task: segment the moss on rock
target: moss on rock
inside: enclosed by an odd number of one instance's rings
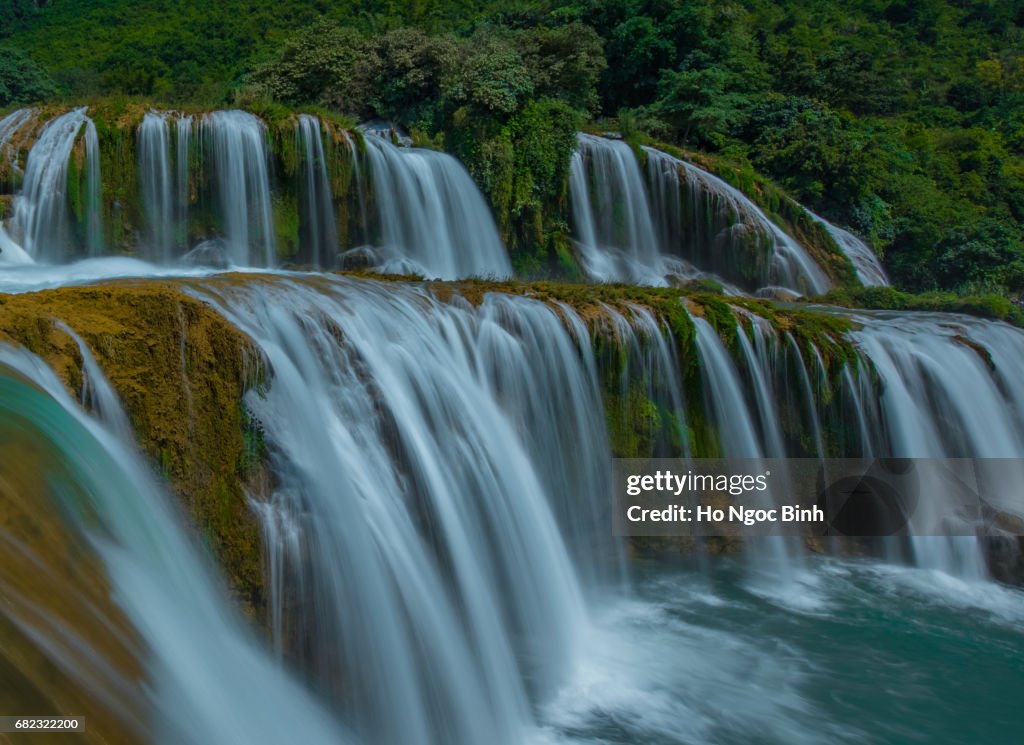
[[[47,361],[75,394],[80,396],[83,382],[81,357],[73,340],[53,325],[60,318],[86,342],[125,405],[143,452],[166,479],[226,572],[233,590],[243,607],[257,611],[263,603],[259,529],[244,496],[244,485],[254,466],[254,447],[241,403],[246,388],[253,382],[249,361],[258,357],[250,340],[205,304],[186,295],[177,284],[166,282],[121,282],[93,287],[74,287],[16,296],[0,296],[0,338],[29,349]]]

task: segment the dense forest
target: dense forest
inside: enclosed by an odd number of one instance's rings
[[[242,106],[256,111],[305,106],[357,120],[384,118],[400,123],[422,144],[444,148],[462,158],[500,214],[518,215],[512,242],[541,243],[551,227],[546,207],[563,184],[576,129],[617,130],[638,143],[651,140],[709,154],[737,174],[765,174],[802,203],[857,231],[883,258],[896,284],[906,291],[1024,292],[1024,8],[1022,0],[710,0],[422,0],[404,3],[376,0],[342,2],[248,1],[15,0],[0,6],[0,108],[45,99],[89,100],[101,96],[130,96],[167,105]]]

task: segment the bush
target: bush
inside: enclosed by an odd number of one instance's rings
[[[0,47],[0,107],[38,102],[57,95],[56,85],[45,70],[24,53],[11,47]]]

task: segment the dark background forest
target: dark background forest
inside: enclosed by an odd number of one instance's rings
[[[577,128],[617,129],[627,135],[706,152],[739,169],[766,175],[798,200],[858,233],[882,256],[897,285],[911,291],[995,292],[1014,295],[1024,290],[1024,0],[612,0],[512,1],[441,0],[324,2],[205,0],[14,0],[0,5],[0,108],[49,99],[84,101],[120,95],[180,106],[310,107],[359,120],[384,117],[410,129],[419,140],[450,150],[465,161],[490,198],[515,212],[543,202],[563,173]]]

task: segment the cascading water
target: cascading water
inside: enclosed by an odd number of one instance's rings
[[[809,215],[823,226],[854,266],[858,278],[864,287],[883,286],[889,286],[889,279],[882,265],[874,251],[859,238],[848,231],[838,227],[819,216],[808,211]]]
[[[27,108],[14,111],[0,119],[0,190],[17,190],[20,186],[23,172],[19,164],[19,150],[27,135],[26,131],[31,129],[29,125],[35,119],[37,111]],[[4,215],[0,210],[0,264],[9,266],[31,264],[33,260],[7,233],[4,223]]]
[[[174,247],[174,218],[169,124],[166,113],[149,112],[145,115],[137,133],[137,156],[142,199],[146,221],[146,245],[140,247],[140,254],[155,261],[169,263],[173,257]]]
[[[645,443],[644,451],[655,457],[692,456],[680,366],[673,344],[673,335],[661,325],[648,308],[630,304],[623,313],[605,304],[602,315],[598,317],[597,352],[599,358],[593,376],[608,376],[612,378],[608,387],[614,393],[604,401],[605,410],[614,409],[619,417],[629,420],[637,407],[654,405],[655,409],[643,434]],[[585,337],[590,344],[590,333]]]
[[[177,220],[184,234],[181,238],[181,244],[186,244],[188,239],[187,232],[189,209],[192,201],[190,177],[192,148],[193,116],[180,116],[176,122],[175,134],[176,176]]]
[[[358,148],[355,140],[349,132],[342,130],[342,136],[350,151],[352,161],[353,175],[353,180],[356,185],[356,189],[360,220],[359,225],[362,231],[361,235],[365,236],[365,234],[369,227],[369,223],[364,190],[361,185],[362,183],[362,170]]]
[[[300,244],[304,261],[318,267],[333,267],[339,250],[336,220],[326,159],[324,151],[319,119],[302,113],[296,123],[297,146],[302,155],[302,183],[300,193],[300,224],[305,228],[300,233]]]
[[[874,439],[883,443],[882,452],[900,457],[921,458],[1024,458],[1024,399],[1014,374],[1024,362],[1024,331],[1006,325],[964,317],[873,313],[863,318],[865,324],[852,336],[879,376],[883,385]],[[938,568],[953,575],[983,577],[987,573],[977,542],[973,537],[942,537],[949,530],[960,536],[975,532],[969,521],[966,528],[948,524],[957,514],[955,495],[940,487],[926,482],[920,488],[928,497],[913,517],[914,551],[917,564]],[[993,494],[985,493],[991,505],[1013,514],[1024,512],[1018,499],[1001,487]],[[1024,481],[1024,470],[1017,468],[1014,479],[1006,465],[1000,467],[999,480]]]
[[[30,129],[27,125],[34,120],[38,113],[35,109],[26,108],[16,110],[0,119],[0,161],[4,170],[0,172],[0,187],[7,185],[16,186],[23,174],[18,161],[18,154],[21,146],[29,134],[25,131]]]
[[[38,260],[57,263],[66,260],[76,251],[67,196],[68,163],[77,139],[84,128],[87,180],[85,206],[87,213],[87,245],[92,252],[99,249],[100,181],[97,134],[92,122],[86,115],[86,107],[80,107],[57,117],[45,125],[27,160],[21,193],[15,199],[10,236],[20,244],[26,253]]]
[[[717,177],[693,165],[650,147],[644,147],[648,162],[647,169],[648,183],[653,196],[653,208],[659,216],[663,252],[677,254],[694,265],[751,289],[766,285],[777,285],[807,294],[821,294],[829,288],[828,279],[802,246],[766,217],[763,211],[741,192]]]
[[[494,293],[468,299],[404,283],[290,274],[284,277],[178,280],[252,337],[271,375],[245,402],[265,438],[267,479],[249,498],[263,531],[270,642],[250,638],[147,466],[136,453],[127,418],[83,338],[57,323],[77,343],[82,399],[100,421],[84,414],[51,371],[26,352],[0,347],[0,507],[0,634],[35,650],[95,702],[95,725],[107,741],[226,742],[348,742],[335,717],[373,743],[590,743],[905,742],[909,734],[934,741],[992,742],[1013,711],[1023,669],[1012,654],[1024,616],[1020,595],[987,583],[971,515],[956,515],[963,538],[937,538],[954,507],[938,489],[912,522],[906,544],[923,572],[856,560],[806,557],[802,541],[749,542],[745,564],[718,556],[706,575],[631,563],[625,590],[622,551],[608,533],[607,485],[612,455],[783,457],[1024,456],[1024,401],[1013,375],[1024,366],[1024,332],[1003,324],[956,316],[835,311],[852,323],[805,330],[757,303],[734,300],[735,329],[721,326],[724,314],[699,299],[647,291],[577,310],[562,303]],[[574,219],[584,263],[596,278],[664,284],[667,276],[719,276],[748,291],[772,282],[810,293],[826,287],[806,253],[739,192],[690,164],[649,149],[645,174],[627,144],[584,135],[572,166]],[[160,261],[173,259],[179,229],[226,236],[234,263],[272,266],[276,259],[265,127],[248,113],[220,112],[202,118],[195,147],[192,118],[151,113],[138,130],[140,191]],[[398,148],[369,133],[363,155],[344,131],[351,148],[361,227],[382,268],[445,277],[509,275],[509,263],[485,204],[463,168],[442,153]],[[95,131],[80,108],[48,123],[29,159],[23,196],[49,212],[21,216],[44,233],[75,222],[79,232],[55,261],[100,244],[93,234]],[[300,255],[328,267],[337,248],[336,216],[319,121],[303,115],[297,123],[298,182],[275,194],[298,194]],[[85,152],[85,199],[45,202],[42,180],[63,190],[79,140]],[[58,266],[42,281],[18,283],[27,270],[4,271],[2,287],[21,291],[97,278],[84,270]],[[0,121],[0,150],[27,131],[33,115],[18,112]],[[693,316],[661,316],[637,296],[686,303]],[[39,544],[27,542],[6,510],[22,506]],[[1024,512],[1013,489],[989,506],[1012,517]],[[70,549],[47,558],[41,542],[68,534]],[[47,673],[25,667],[25,690],[48,685]],[[785,582],[764,583],[765,566],[789,569]],[[926,716],[903,718],[934,699],[948,703]],[[8,681],[10,645],[0,645],[0,677]],[[20,256],[0,231],[0,261]],[[180,416],[198,416],[187,385]],[[851,648],[870,663],[846,673]],[[208,178],[222,209],[204,203]],[[185,322],[180,311],[182,370],[186,371]],[[863,712],[890,711],[892,728]],[[164,277],[172,270],[144,266],[141,273]],[[40,592],[40,575],[62,590]]]
[[[449,155],[424,149],[396,147],[376,134],[364,135],[368,176],[372,180],[373,197],[380,234],[379,244],[373,250],[373,262],[381,271],[420,274],[429,278],[454,279],[471,277],[508,278],[512,275],[511,265],[486,202],[464,167]]]
[[[570,169],[573,222],[584,270],[596,281],[619,281],[663,286],[673,276],[683,280],[710,278],[725,284],[727,290],[737,292],[729,282],[751,291],[766,286],[781,286],[800,293],[819,294],[829,289],[829,280],[804,249],[770,220],[746,196],[713,175],[655,149],[643,147],[648,161],[646,183],[632,148],[624,142],[580,133]]]
[[[17,189],[24,174],[19,164],[19,147],[27,136],[25,132],[37,114],[36,110],[27,108],[17,110],[0,119],[0,189]],[[32,263],[32,258],[7,233],[4,224],[4,215],[0,210],[0,265],[20,265]]]
[[[98,256],[103,250],[102,206],[101,196],[102,188],[100,168],[100,152],[98,135],[95,125],[91,120],[86,120],[84,133],[86,182],[85,199],[86,244],[90,256]]]
[[[5,460],[0,467],[0,488],[8,508],[30,493],[41,516],[29,513],[20,524],[43,526],[50,538],[69,535],[69,554],[55,562],[36,530],[8,524],[0,535],[0,618],[21,631],[61,672],[101,702],[101,710],[88,722],[103,741],[147,741],[186,743],[278,743],[289,740],[324,743],[346,742],[347,736],[318,705],[263,652],[221,598],[221,590],[145,465],[135,453],[134,443],[119,440],[127,421],[109,385],[102,378],[90,380],[91,397],[112,423],[111,429],[88,417],[72,400],[53,372],[28,352],[0,345],[0,439],[7,453],[31,451],[33,460]],[[96,589],[103,581],[88,577],[89,585],[59,585],[68,555],[82,567],[98,562],[110,590]],[[38,683],[44,690],[59,683],[52,673]],[[92,377],[99,373],[89,358],[85,370]],[[126,622],[137,641],[118,628]],[[49,594],[38,590],[49,576]],[[145,681],[133,680],[136,666]],[[77,636],[90,628],[92,636]]]
[[[901,742],[902,730],[890,732],[861,714],[870,705],[906,712],[921,697],[951,691],[958,702],[987,676],[1012,676],[1019,666],[996,653],[1024,617],[1024,603],[1006,590],[883,565],[807,558],[785,591],[751,580],[770,556],[773,571],[793,555],[751,549],[754,561],[742,566],[720,557],[708,576],[646,565],[632,567],[633,595],[615,583],[619,557],[606,540],[604,493],[610,451],[600,396],[640,394],[676,434],[659,439],[658,455],[678,455],[695,427],[716,452],[743,456],[838,455],[831,427],[837,415],[880,454],[1019,454],[1024,438],[1020,401],[1010,377],[1024,361],[1024,333],[1003,324],[945,315],[853,313],[852,353],[825,356],[826,345],[737,307],[736,333],[693,314],[696,360],[675,358],[680,338],[647,307],[627,303],[583,313],[560,304],[498,294],[441,300],[416,285],[294,275],[286,278],[189,282],[190,292],[214,304],[260,347],[271,376],[246,402],[265,434],[270,480],[251,500],[264,529],[271,627],[283,667],[298,667],[321,702],[373,743],[686,742]],[[129,733],[158,732],[169,742],[312,740],[346,737],[250,642],[218,600],[194,554],[141,464],[117,440],[128,428],[88,349],[79,340],[88,403],[109,423],[101,450],[57,450],[92,501],[103,535],[98,556],[137,644],[147,687],[134,686],[117,661],[88,665],[20,600],[3,611],[114,711]],[[966,684],[916,667],[909,689],[905,647],[878,643],[878,613],[899,633],[911,634],[926,617],[937,637],[935,670],[952,656],[993,655],[983,677],[968,671]],[[75,442],[80,426],[96,431],[52,376],[20,366],[73,421],[41,417],[30,390],[0,396],[0,434],[17,419],[48,421],[47,438]],[[954,716],[913,726],[966,741],[993,730],[989,720]],[[878,668],[835,676],[836,665],[849,657],[846,643],[870,656]],[[283,733],[269,720],[283,709],[311,730]],[[921,538],[912,540],[916,558],[927,567],[940,552]],[[189,716],[185,734],[164,721],[171,706]],[[9,562],[0,564],[0,593],[14,580]],[[0,362],[9,368],[28,354],[4,349]],[[878,679],[886,684],[886,696],[861,702]],[[680,381],[690,379],[699,395],[685,401]],[[972,394],[961,406],[948,400],[963,389]],[[969,648],[957,644],[971,628]]]
[[[201,120],[205,156],[213,169],[223,224],[223,230],[231,262],[240,266],[256,266],[273,267],[277,262],[265,125],[254,115],[238,110],[212,112]]]
[[[627,144],[581,133],[578,137],[578,147],[570,166],[570,180],[574,219],[583,267],[589,276],[601,282],[620,281],[664,286],[666,273],[646,198],[642,178],[631,149]]]
[[[601,496],[588,490],[607,468],[597,401],[559,314],[539,303],[512,297],[487,298],[480,307],[438,303],[419,291],[383,284],[334,280],[329,283],[203,288],[260,345],[274,373],[267,394],[248,403],[264,426],[278,485],[272,501],[261,509],[273,555],[279,556],[278,576],[298,580],[272,588],[272,595],[301,591],[302,617],[278,624],[296,635],[283,643],[317,679],[343,696],[347,714],[372,742],[432,743],[521,742],[529,725],[531,705],[554,691],[573,658],[574,636],[584,624],[581,591],[569,553],[553,513],[571,510],[585,528],[588,504]],[[574,459],[552,457],[569,443],[577,450]],[[556,488],[567,488],[557,503],[551,498]]]

